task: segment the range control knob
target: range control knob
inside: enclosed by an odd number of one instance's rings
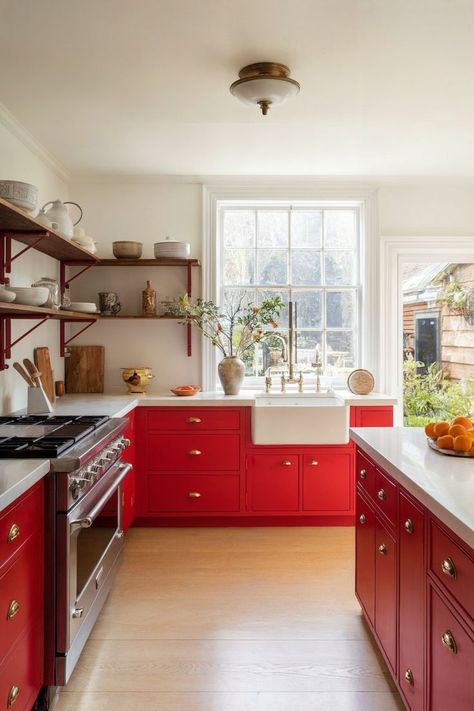
[[[130,439],[126,438],[122,438],[119,444],[119,446],[123,449],[131,445]]]

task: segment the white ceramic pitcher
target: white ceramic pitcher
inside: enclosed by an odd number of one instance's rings
[[[55,200],[46,203],[41,209],[41,214],[46,216],[49,221],[58,225],[57,230],[66,237],[71,238],[73,237],[74,226],[78,224],[82,218],[83,214],[82,208],[77,203],[69,201],[63,202],[59,200]],[[79,219],[75,222],[72,221],[68,209],[65,205],[74,205],[80,212]],[[46,212],[45,209],[49,204],[51,206]]]

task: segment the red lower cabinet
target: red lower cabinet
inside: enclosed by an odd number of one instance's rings
[[[248,456],[247,467],[248,506],[251,511],[282,512],[296,512],[299,508],[299,476],[298,457],[272,454],[259,454]]]
[[[12,708],[16,711],[31,711],[43,682],[43,620],[29,628],[18,640],[11,650],[8,656],[0,667],[0,711],[7,711]]]
[[[424,697],[424,668],[426,575],[424,561],[425,523],[424,511],[401,491],[399,497],[399,664],[399,672],[400,686],[405,699],[411,711],[423,711]]]
[[[377,517],[375,527],[375,629],[393,671],[396,671],[397,623],[397,570],[396,541]]]
[[[430,589],[430,611],[429,620],[430,624],[429,655],[429,700],[428,707],[430,711],[471,711],[474,707],[474,640],[472,635],[445,602],[435,588],[431,584]]]
[[[375,511],[366,501],[359,491],[357,491],[356,500],[356,572],[355,588],[356,594],[371,624],[375,625]]]
[[[333,513],[340,512],[348,513],[353,511],[353,452],[334,453],[315,450],[314,453],[302,456],[303,498],[303,510],[321,513]]]
[[[153,474],[148,477],[148,506],[150,511],[199,513],[220,512],[236,512],[240,509],[239,486],[239,476],[230,476],[226,473],[198,474],[173,473],[167,474]]]

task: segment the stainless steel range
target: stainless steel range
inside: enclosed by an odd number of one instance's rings
[[[131,469],[131,465],[123,461],[124,451],[130,442],[122,436],[127,424],[127,419],[111,419],[101,416],[67,417],[63,416],[0,417],[0,457],[38,457],[51,459],[51,469],[46,482],[46,542],[46,683],[51,686],[62,686],[67,683],[112,585],[124,544],[121,487],[123,480]]]

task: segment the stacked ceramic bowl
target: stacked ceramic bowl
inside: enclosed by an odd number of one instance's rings
[[[156,259],[188,259],[190,255],[190,244],[188,243],[173,240],[168,237],[163,241],[154,244],[154,255]]]
[[[35,210],[38,197],[38,188],[31,184],[19,181],[11,180],[0,180],[0,197],[8,201],[17,207],[29,212]]]

